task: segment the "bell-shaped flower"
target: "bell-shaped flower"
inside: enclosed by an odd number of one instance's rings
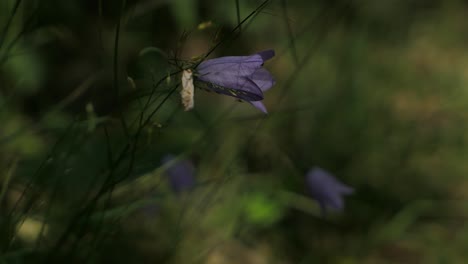
[[[275,54],[273,50],[267,50],[248,56],[230,56],[207,60],[200,63],[196,69],[195,80],[198,87],[241,99],[250,102],[251,104],[265,113],[268,112],[261,101],[264,99],[263,93],[269,89],[275,84],[275,80],[269,72],[262,67],[264,62],[272,58]]]
[[[306,182],[308,190],[310,194],[319,204],[324,214],[326,212],[326,208],[330,208],[339,211],[343,210],[344,206],[344,201],[343,196],[352,194],[354,192],[353,188],[347,186],[338,180],[328,172],[318,167],[313,167],[315,168],[310,169],[306,175]]]
[[[177,160],[167,168],[165,172],[168,177],[169,183],[172,190],[176,193],[180,193],[192,189],[195,185],[195,176],[194,178],[195,170],[194,165],[188,160]],[[169,154],[165,156],[161,159],[162,164],[166,164],[172,161],[176,158],[174,155]]]
[[[166,154],[161,160],[162,165],[166,165],[167,163],[174,162],[165,169],[165,174],[168,178],[169,184],[172,191],[177,194],[180,194],[191,189],[195,186],[195,176],[194,178],[195,170],[193,164],[188,160],[181,160],[173,162],[176,158],[177,157],[171,154]],[[139,212],[143,213],[147,217],[155,217],[159,215],[161,211],[161,207],[160,204],[153,202],[149,203],[142,206]],[[152,193],[145,198],[150,199],[154,199],[157,197],[157,193]]]

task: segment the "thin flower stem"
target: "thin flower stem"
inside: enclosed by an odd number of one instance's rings
[[[122,5],[120,10],[119,8],[118,18],[115,32],[114,47],[113,71],[114,77],[114,90],[115,100],[117,100],[117,107],[120,121],[125,134],[128,139],[129,135],[128,128],[125,119],[124,119],[122,106],[119,97],[120,92],[119,89],[119,80],[118,78],[119,74],[118,70],[119,60],[119,41],[120,35],[121,19],[121,15],[124,9],[126,4],[126,0],[122,0]]]
[[[261,11],[270,1],[271,0],[266,0],[261,4],[246,17],[232,30],[231,30],[230,34],[233,35],[236,31],[240,29],[242,25],[246,22],[252,17]],[[202,62],[215,50],[228,39],[226,38],[224,38],[221,40],[210,49],[203,57],[200,61],[195,64],[194,68],[195,68]]]
[[[2,184],[2,188],[0,194],[0,205],[2,205],[4,201],[5,197],[7,191],[12,178],[16,170],[18,162],[18,158],[15,158],[12,163],[12,164],[8,170],[7,171],[4,180]]]
[[[39,3],[39,4],[34,10],[25,23],[23,23],[23,27],[21,31],[14,38],[8,45],[5,50],[5,51],[0,59],[0,65],[1,65],[5,62],[12,57],[19,55],[17,54],[9,54],[10,52],[18,41],[29,31],[34,18],[37,18],[37,14],[39,13],[39,9],[41,8],[41,4],[42,2]]]
[[[286,0],[282,0],[282,5],[283,15],[285,22],[288,35],[290,41],[289,41],[291,49],[293,60],[297,69],[299,62],[295,41],[294,35],[292,29],[291,24],[289,21],[287,13],[287,2]]]
[[[318,218],[320,218],[320,209],[314,201],[308,197],[296,193],[285,191],[280,191],[278,194],[280,200],[287,205],[294,208],[298,210],[312,215]]]
[[[238,24],[241,25],[240,8],[239,0],[235,0],[236,9],[237,21]],[[242,27],[240,26],[239,28],[239,32],[241,32],[242,31]]]
[[[23,0],[16,0],[16,1],[11,14],[7,21],[7,22],[0,35],[0,51],[6,39],[6,37],[12,22],[22,1]]]

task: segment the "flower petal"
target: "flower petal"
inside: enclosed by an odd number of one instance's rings
[[[197,71],[200,75],[213,74],[217,72],[232,71],[241,70],[247,75],[252,74],[257,68],[261,67],[264,62],[262,56],[258,54],[247,56],[229,56],[212,59],[207,60],[200,63],[197,68]]]
[[[231,96],[248,101],[255,107],[267,114],[266,108],[262,102],[263,98],[263,92],[271,88],[275,83],[273,76],[267,70],[262,68],[264,62],[272,58],[275,54],[274,50],[265,50],[249,56],[230,56],[207,60],[199,64],[196,70],[195,80],[198,87],[200,88]]]
[[[264,51],[258,52],[257,54],[261,56],[264,62],[265,61],[266,61],[270,59],[275,56],[275,54],[274,50],[266,50]]]
[[[262,102],[260,101],[250,101],[251,104],[255,107],[260,110],[264,113],[266,114],[268,113],[266,108]]]
[[[195,170],[193,164],[188,160],[180,160],[171,165],[166,171],[172,190],[176,193],[180,193],[186,190],[188,190],[195,186],[195,180],[194,176]],[[174,155],[169,154],[169,155],[164,156],[160,163],[164,164],[171,161],[176,158]]]
[[[275,83],[275,81],[273,77],[267,70],[263,68],[259,68],[254,72],[250,78],[253,82],[255,82],[257,86],[261,89],[262,92],[264,92],[271,88]]]
[[[197,68],[197,77],[201,80],[230,88],[241,89],[246,85],[246,79],[243,77],[248,77],[252,80],[255,79],[251,77],[260,69],[265,60],[267,60],[274,56],[274,50],[266,50],[250,56],[230,56],[207,60],[201,63]],[[267,75],[265,75],[266,69],[265,72],[261,71],[259,77],[260,79],[264,78],[268,79]],[[268,75],[272,81],[273,78],[268,73]]]
[[[217,93],[226,95],[238,98],[247,101],[258,101],[263,99],[263,93],[254,82],[250,80],[246,80],[247,85],[242,89],[238,89],[230,88],[212,83],[199,80],[195,80],[196,87],[210,91],[213,91]]]
[[[326,171],[317,167],[310,170],[309,171],[306,176],[307,183],[310,194],[323,206],[323,205],[327,206],[336,210],[342,210],[344,207],[344,203],[343,196],[350,194],[354,191],[351,187],[345,185],[339,181],[334,177]]]
[[[261,90],[249,77],[249,76],[245,76],[239,75],[235,72],[231,72],[227,71],[227,72],[218,73],[214,75],[199,76],[198,79],[203,81],[208,82],[225,87],[240,90],[244,90],[249,92],[258,94],[262,94]]]

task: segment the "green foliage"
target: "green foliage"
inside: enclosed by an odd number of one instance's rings
[[[255,193],[248,195],[245,199],[245,209],[246,221],[250,222],[254,224],[270,226],[283,217],[284,206],[278,201],[270,197],[265,194],[260,192],[261,193]]]
[[[49,263],[320,263],[463,263],[468,256],[465,249],[468,233],[464,223],[468,213],[467,200],[468,116],[466,26],[467,5],[461,1],[285,1],[224,1],[81,1],[59,2],[6,0],[0,6],[0,263],[33,263],[38,260]],[[180,70],[205,55],[218,41],[222,41],[208,57],[244,55],[271,48],[276,50],[276,56],[264,66],[275,75],[276,85],[264,95],[269,113],[266,117],[246,102],[240,103],[229,97],[195,89],[195,109],[185,113],[180,104]],[[355,189],[354,195],[347,197],[345,211],[322,214],[317,203],[307,192],[304,174],[312,166],[321,166]],[[196,186],[189,191],[175,193],[160,161],[168,152],[194,163]],[[245,23],[234,32],[238,22],[250,15]]]

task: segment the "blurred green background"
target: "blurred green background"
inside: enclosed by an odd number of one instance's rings
[[[468,29],[467,25],[468,5],[467,1],[369,0],[235,0],[231,1],[185,0],[68,0],[1,0],[0,9],[0,263],[292,263],[466,263],[468,258],[467,198],[468,146]],[[208,58],[251,54],[266,49],[274,49],[277,55],[263,66],[275,76],[276,85],[265,94],[266,116],[249,104],[233,98],[199,90],[195,90],[195,110],[184,112],[179,98],[180,66],[189,60],[204,55],[219,42]],[[312,166],[320,166],[354,189],[356,193],[347,197],[345,211],[321,215],[317,204],[307,193],[304,175]],[[191,191],[176,196],[170,189],[159,160],[168,152],[195,163],[197,186]]]

